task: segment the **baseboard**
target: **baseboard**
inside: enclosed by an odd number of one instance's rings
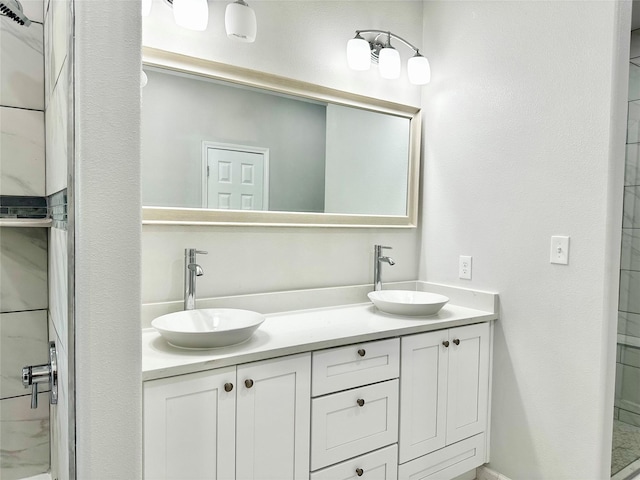
[[[497,472],[486,466],[481,466],[476,469],[476,480],[511,480],[504,475]]]

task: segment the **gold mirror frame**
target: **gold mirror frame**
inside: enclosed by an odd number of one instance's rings
[[[292,212],[219,210],[196,208],[155,207],[143,206],[142,211],[143,225],[225,225],[248,226],[296,226],[394,228],[413,228],[417,227],[421,132],[421,121],[419,108],[376,99],[253,70],[147,47],[142,48],[143,65],[197,75],[300,97],[404,117],[410,119],[410,138],[406,214],[397,216]]]

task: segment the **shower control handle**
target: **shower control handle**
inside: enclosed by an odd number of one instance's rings
[[[54,342],[49,342],[49,363],[45,364],[28,366],[23,367],[22,372],[22,382],[25,388],[31,387],[31,408],[36,409],[38,405],[38,384],[43,383],[50,383],[50,404],[54,405],[57,404],[58,393],[57,364],[57,354]]]

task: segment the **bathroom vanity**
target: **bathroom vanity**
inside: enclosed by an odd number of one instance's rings
[[[270,314],[255,335],[246,343],[215,350],[193,351],[171,347],[155,331],[143,330],[144,430],[144,471],[146,480],[177,478],[256,479],[414,479],[453,478],[487,462],[493,320],[497,319],[496,308],[484,310],[457,305],[455,298],[436,315],[424,318],[411,318],[380,313],[371,303]]]

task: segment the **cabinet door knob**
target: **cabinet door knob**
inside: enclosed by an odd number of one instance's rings
[[[254,384],[253,380],[249,379],[248,379],[244,381],[246,388],[252,388],[252,387]]]
[[[231,392],[233,389],[233,384],[231,383],[225,383],[224,386],[224,390],[227,392]]]
[[[363,357],[367,354],[366,353],[365,349],[359,349],[357,352],[359,356]]]
[[[357,476],[362,476],[364,472],[365,471],[361,468],[357,468],[356,471]]]
[[[459,345],[460,344],[460,340],[458,339],[454,339],[453,342],[455,345]]]
[[[448,343],[450,342],[446,340],[442,342],[443,346],[448,348],[450,343]]]
[[[365,400],[363,399],[358,399],[357,402],[358,406],[362,407],[365,403]]]

